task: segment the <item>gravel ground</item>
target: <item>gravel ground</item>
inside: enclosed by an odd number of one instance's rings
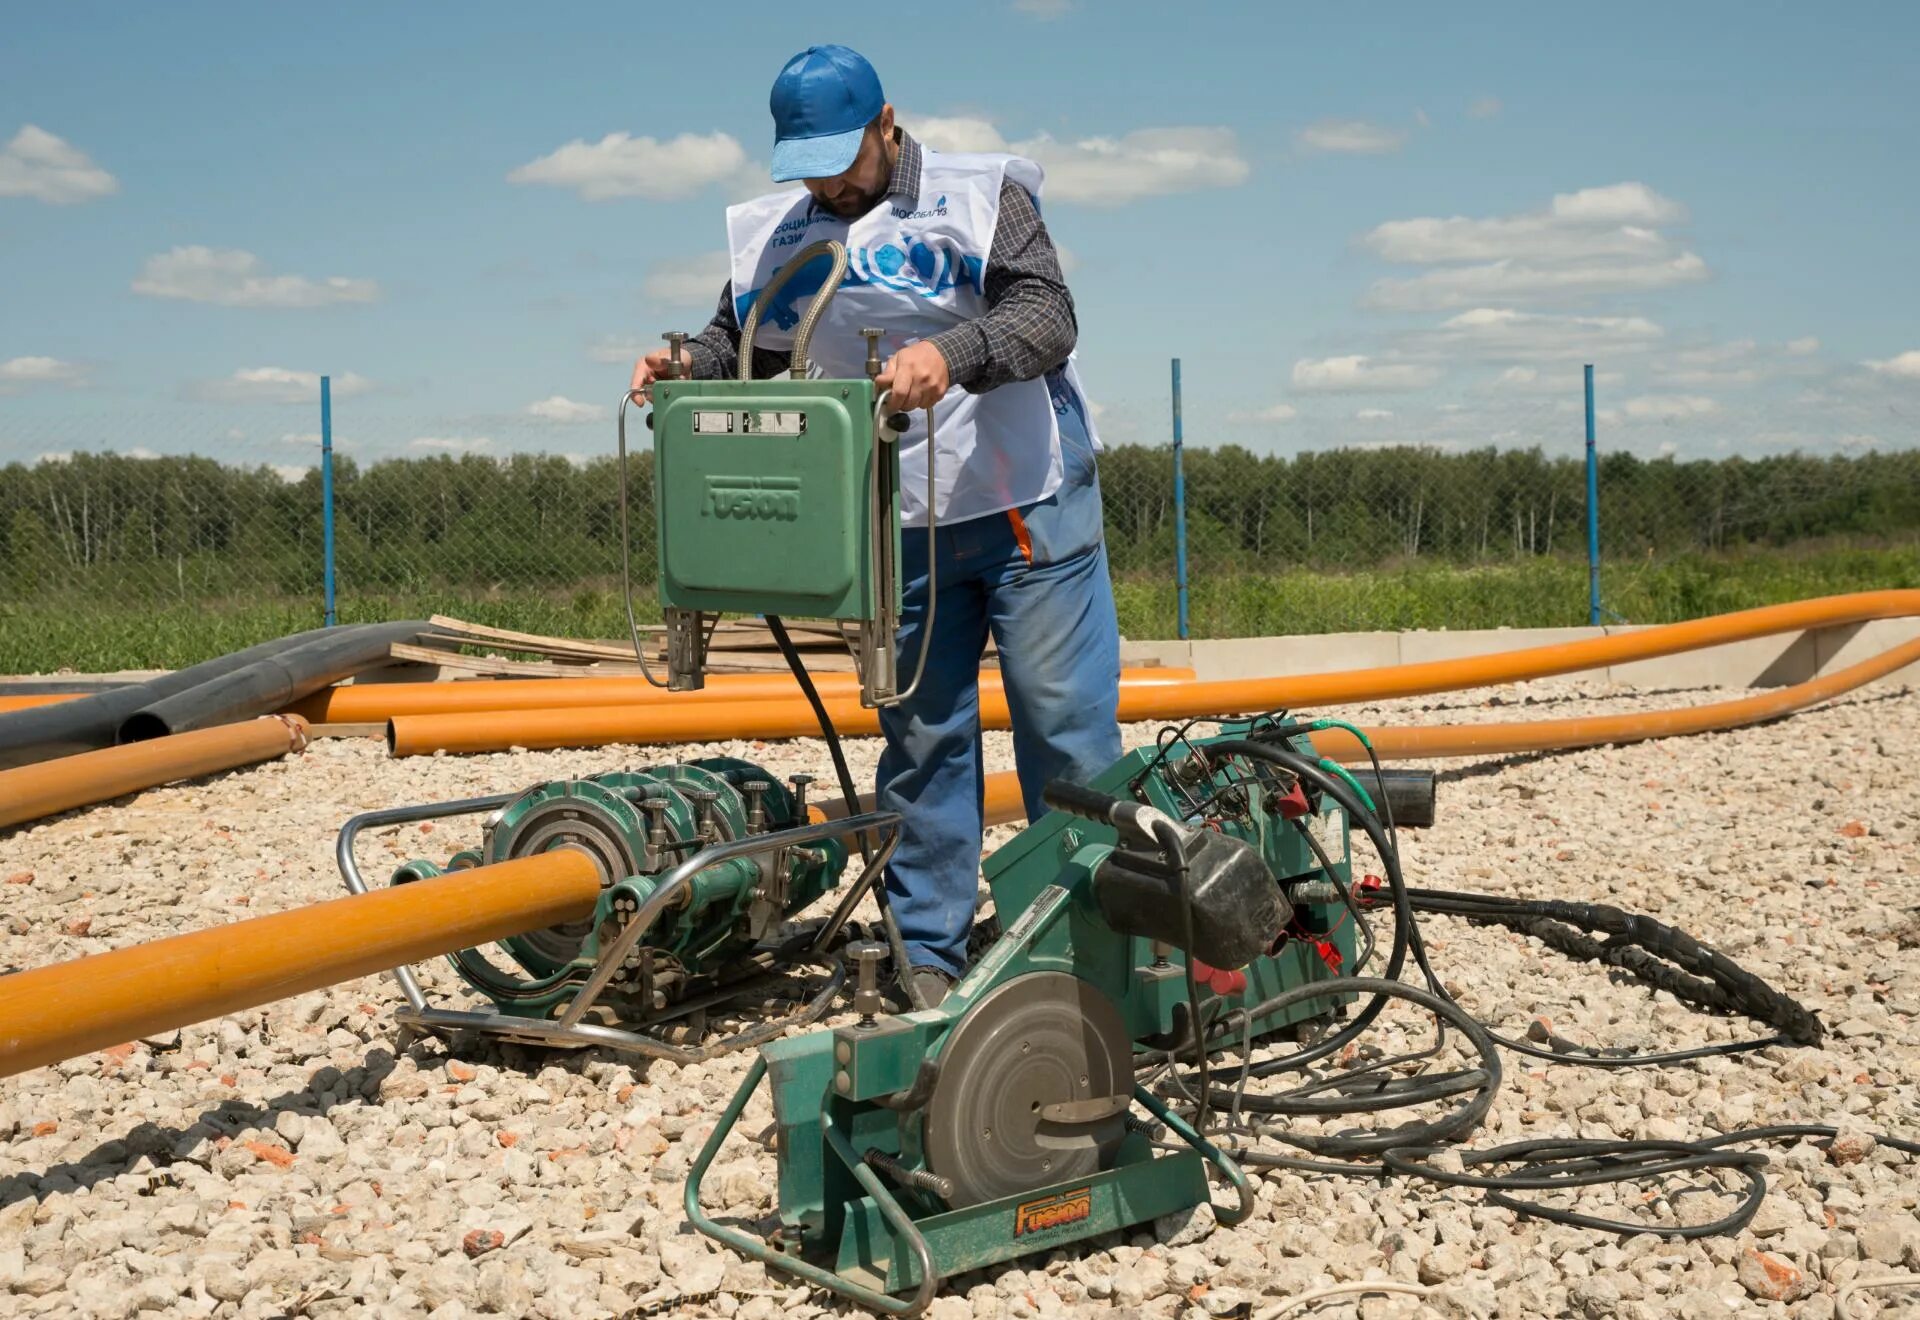
[[[1780,723],[1721,736],[1446,767],[1436,828],[1406,836],[1410,884],[1613,902],[1685,928],[1816,1010],[1831,1030],[1826,1043],[1652,1072],[1543,1068],[1515,1055],[1475,1146],[1549,1135],[1686,1139],[1766,1122],[1821,1122],[1849,1130],[1833,1152],[1810,1143],[1774,1147],[1766,1199],[1751,1227],[1734,1237],[1677,1242],[1548,1225],[1432,1185],[1274,1173],[1260,1178],[1256,1217],[1230,1231],[1201,1216],[954,1282],[933,1316],[1240,1315],[1319,1286],[1368,1278],[1419,1282],[1429,1294],[1358,1300],[1360,1316],[1830,1316],[1846,1282],[1920,1269],[1920,1166],[1856,1133],[1919,1133],[1920,859],[1920,694],[1896,687]],[[754,1320],[850,1313],[707,1245],[677,1208],[685,1169],[746,1060],[685,1069],[397,1040],[392,981],[376,976],[10,1079],[0,1091],[0,1313],[35,1315],[501,1314],[567,1318],[626,1313],[641,1305]],[[518,788],[545,779],[696,754],[627,749],[392,761],[371,741],[325,741],[299,757],[119,802],[0,837],[0,969],[25,968],[337,895],[331,842],[346,816],[372,807]],[[1425,923],[1438,969],[1465,1006],[1517,1035],[1536,1013],[1582,1041],[1667,1048],[1745,1037],[1747,1024],[1707,1017],[1506,933],[1434,918]],[[1724,699],[1724,692],[1635,693],[1602,685],[1561,682],[1339,712],[1357,720],[1433,722],[1546,717]],[[712,1206],[749,1221],[771,1212],[770,1111],[763,1091],[708,1181]],[[370,878],[413,855],[443,857],[478,831],[448,823],[366,835],[361,852]],[[1698,1224],[1731,1208],[1725,1194],[1643,1202],[1642,1189],[1596,1189],[1560,1203]],[[826,774],[821,743],[698,748]],[[1856,1294],[1851,1316],[1920,1314],[1920,1288]],[[1390,1013],[1373,1043],[1390,1049],[1416,1022]],[[864,783],[878,751],[864,739],[847,748]],[[1293,1313],[1352,1317],[1352,1296]],[[989,767],[1012,766],[1004,734],[988,737]],[[459,995],[436,965],[428,982]]]

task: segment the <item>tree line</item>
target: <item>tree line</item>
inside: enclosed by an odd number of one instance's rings
[[[1184,451],[1189,557],[1194,572],[1271,571],[1303,565],[1334,571],[1409,561],[1473,564],[1540,556],[1584,556],[1587,536],[1584,461],[1526,449],[1448,452],[1412,447],[1325,450],[1284,457],[1258,455],[1232,445]],[[206,458],[77,453],[64,460],[0,466],[0,595],[22,597],[78,592],[133,600],[160,594],[196,599],[263,592],[304,595],[315,592],[321,557],[321,480],[316,469],[289,483],[268,466],[232,465]],[[474,455],[335,462],[336,560],[342,592],[517,586],[561,587],[618,577],[618,473],[611,457],[580,464],[556,455],[521,454],[502,459]],[[1598,468],[1602,551],[1608,557],[1786,545],[1817,538],[1910,539],[1920,530],[1920,451],[1849,456],[1777,455],[1686,461],[1606,454]],[[1118,446],[1100,458],[1110,557],[1118,575],[1168,573],[1175,552],[1172,457],[1169,447]],[[643,584],[654,574],[651,453],[630,456],[634,571]]]

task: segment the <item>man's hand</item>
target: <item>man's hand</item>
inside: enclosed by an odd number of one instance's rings
[[[935,344],[924,340],[906,347],[889,359],[877,380],[877,388],[890,391],[889,408],[900,411],[913,411],[928,407],[944,397],[951,385],[948,362]]]
[[[661,348],[649,353],[635,363],[629,392],[640,394],[643,398],[650,397],[651,384],[665,375],[669,360],[669,349]],[[690,352],[683,347],[681,351],[681,361],[683,365],[683,375],[690,376],[692,369],[692,358]]]

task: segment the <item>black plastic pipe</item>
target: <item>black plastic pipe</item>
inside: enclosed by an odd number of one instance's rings
[[[325,635],[330,630],[321,628],[273,640],[142,682],[71,701],[0,714],[0,768],[8,768],[114,745],[121,721],[143,706],[242,667],[264,657]]]
[[[271,656],[328,636],[355,634],[367,628],[386,625],[352,625],[332,629],[320,628],[273,640],[142,682],[70,701],[0,714],[0,770],[114,745],[122,722],[137,710]]]
[[[1433,826],[1436,810],[1436,771],[1416,769],[1384,769],[1376,775],[1371,768],[1350,767],[1352,774],[1385,815],[1389,814],[1395,827],[1424,828]]]
[[[425,620],[414,620],[329,630],[325,635],[280,650],[190,688],[155,700],[130,713],[118,726],[117,741],[128,743],[219,725],[270,713],[340,680],[388,661],[392,644],[412,640],[432,626]]]
[[[139,680],[131,679],[109,680],[74,679],[40,679],[0,680],[0,697],[55,695],[92,695],[138,685]]]

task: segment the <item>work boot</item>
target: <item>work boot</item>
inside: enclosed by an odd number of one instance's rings
[[[915,966],[912,972],[913,985],[918,996],[927,1008],[937,1007],[944,999],[953,983],[953,978],[943,970],[927,966]]]

